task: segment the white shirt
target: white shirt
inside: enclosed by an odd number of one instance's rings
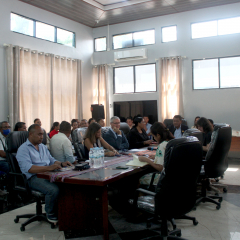
[[[65,162],[68,161],[72,164],[75,160],[72,150],[72,145],[70,141],[64,133],[58,132],[60,133],[56,134],[51,138],[50,143],[50,151],[52,156],[57,160],[61,162]]]
[[[2,135],[1,131],[0,134],[0,140],[1,138],[0,143],[0,150],[4,151],[5,152],[4,147],[7,148],[5,147],[7,147],[6,144],[6,137]],[[0,157],[0,160],[6,160],[6,158]],[[3,145],[4,143],[4,146]]]
[[[174,135],[175,138],[178,139],[176,138],[181,138],[182,137],[181,128],[181,124],[179,128],[175,130]]]

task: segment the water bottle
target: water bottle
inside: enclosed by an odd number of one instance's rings
[[[99,163],[98,165],[98,157],[99,159],[98,155],[99,156],[98,152],[98,148],[96,146],[93,150],[93,168],[98,168]]]
[[[100,149],[101,162],[101,166],[104,167],[104,149],[102,146]]]
[[[93,148],[90,148],[89,155],[89,164],[91,168],[94,167],[94,159]]]

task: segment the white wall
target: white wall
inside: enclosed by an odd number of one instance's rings
[[[43,10],[21,2],[17,0],[0,0],[0,52],[0,121],[6,120],[8,115],[7,85],[6,77],[5,56],[5,51],[3,45],[4,43],[16,45],[40,51],[83,60],[83,70],[82,74],[83,78],[83,97],[84,101],[83,108],[84,118],[90,118],[91,116],[90,108],[92,101],[92,90],[91,92],[92,84],[91,80],[92,78],[92,70],[91,59],[93,51],[93,47],[92,28],[83,25]],[[55,43],[53,43],[16,33],[10,31],[10,13],[13,12],[50,24],[72,31],[76,33],[76,48],[65,46]]]
[[[192,90],[192,59],[211,58],[229,56],[240,55],[240,34],[236,34],[191,40],[191,29],[190,24],[196,22],[212,20],[231,17],[240,16],[240,3],[235,4],[230,4],[222,6],[186,12],[159,17],[136,21],[114,25],[110,25],[110,52],[94,52],[94,64],[107,63],[114,63],[112,44],[112,35],[117,34],[154,28],[156,36],[156,44],[145,46],[148,50],[148,58],[147,63],[154,63],[156,58],[174,56],[178,55],[187,56],[183,64],[183,88],[184,116],[191,126],[196,115],[204,116],[208,118],[212,118],[215,122],[229,122],[234,129],[240,129],[239,119],[240,119],[239,103],[240,97],[240,88],[232,89],[202,90]],[[158,100],[158,93],[145,93],[143,94],[126,94],[110,95],[111,102],[116,101],[141,100]],[[161,27],[177,24],[178,38],[177,42],[161,43]],[[93,38],[107,36],[107,27],[93,28]],[[109,76],[110,91],[112,92],[112,85],[113,79],[111,70]],[[134,62],[130,64],[135,64],[139,62]],[[128,64],[120,64],[125,66]],[[142,61],[138,63],[144,63]]]

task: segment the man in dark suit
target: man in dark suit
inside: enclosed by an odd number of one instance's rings
[[[179,115],[175,115],[173,118],[173,125],[172,125],[169,127],[169,131],[173,134],[175,138],[181,138],[183,134],[188,128],[188,126],[184,125],[182,125],[182,117]]]
[[[102,137],[107,143],[113,147],[118,150],[128,149],[129,148],[129,144],[127,139],[123,132],[119,129],[120,127],[120,119],[117,117],[115,116],[110,119],[110,123],[111,127],[107,132],[103,133]]]

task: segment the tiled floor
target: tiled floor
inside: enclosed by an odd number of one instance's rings
[[[199,223],[197,226],[193,226],[192,222],[187,220],[176,220],[177,225],[182,231],[182,237],[193,240],[210,240],[214,239],[229,240],[240,240],[240,194],[236,193],[221,194],[224,198],[220,211],[216,209],[215,205],[208,203],[202,203],[198,206],[196,211],[193,211],[188,215],[196,217]],[[35,210],[35,204],[32,204],[0,215],[0,240],[64,240],[65,236],[64,232],[59,232],[58,229],[51,229],[50,224],[43,222],[34,222],[27,226],[25,232],[20,232],[20,224],[24,221],[20,219],[19,223],[15,224],[13,221],[17,214],[33,213]],[[135,224],[127,222],[122,216],[113,210],[109,210],[109,219],[115,231],[110,236],[110,240],[135,240],[143,238],[143,235],[156,234],[150,230],[146,230],[146,226],[145,222]],[[227,171],[224,178],[221,182],[234,185],[240,185],[240,165],[231,165],[230,168],[239,168],[239,170],[234,172],[232,171]],[[95,236],[71,238],[73,240],[102,240],[102,236]],[[157,228],[157,225],[153,225],[151,229]]]

